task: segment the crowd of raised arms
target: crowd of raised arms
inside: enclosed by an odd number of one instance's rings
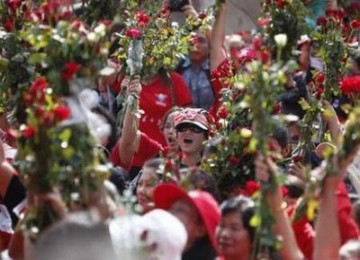
[[[256,1],[261,12],[256,27],[231,34],[227,24],[230,0],[218,0],[206,10],[196,10],[191,0],[167,0],[150,2],[137,0],[71,1],[41,1],[5,0],[0,3],[0,259],[69,260],[146,259],[169,260],[313,259],[317,260],[360,259],[360,59],[360,1],[331,0],[270,0]],[[105,53],[105,64],[97,75],[92,72]],[[180,25],[174,22],[174,13],[184,18]],[[92,82],[91,88],[83,82],[85,78]]]

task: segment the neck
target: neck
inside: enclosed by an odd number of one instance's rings
[[[182,163],[186,165],[187,166],[195,166],[201,161],[201,157],[200,153],[197,152],[197,153],[188,154],[184,153],[183,156]]]

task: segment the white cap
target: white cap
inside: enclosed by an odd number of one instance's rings
[[[150,246],[155,246],[155,250],[151,254],[158,260],[169,260],[167,259],[181,260],[181,256],[186,244],[187,240],[187,232],[183,224],[176,217],[164,210],[160,209],[154,209],[148,213],[143,216],[143,225],[144,231],[147,231],[146,243]]]
[[[181,256],[187,241],[187,232],[183,224],[176,217],[164,210],[160,209],[155,209],[141,217],[136,215],[126,215],[110,221],[109,228],[115,251],[121,259],[128,260],[142,260],[146,259],[169,260],[181,260]]]

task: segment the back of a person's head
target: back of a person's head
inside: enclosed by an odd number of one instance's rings
[[[35,246],[35,259],[38,260],[88,260],[96,260],[100,259],[105,260],[111,260],[115,259],[114,251],[111,242],[109,233],[105,224],[96,220],[89,212],[83,212],[71,214],[66,218],[57,223],[52,226],[41,235]]]

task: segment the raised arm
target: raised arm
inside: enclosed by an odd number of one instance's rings
[[[314,255],[313,259],[338,259],[338,253],[340,246],[340,232],[337,211],[337,207],[335,191],[338,184],[340,180],[336,177],[329,177],[325,179],[323,190],[321,196],[321,204],[316,225],[315,247],[314,251]],[[331,228],[331,235],[329,235],[329,228]]]
[[[226,53],[224,49],[225,31],[226,20],[227,10],[227,5],[225,1],[219,5],[218,13],[216,15],[215,24],[214,22],[213,30],[211,34],[210,47],[210,64],[211,70],[213,70],[217,68],[226,58]]]
[[[283,242],[282,246],[279,251],[282,259],[295,260],[305,259],[302,253],[298,247],[289,219],[284,209],[283,204],[283,199],[282,192],[280,186],[277,186],[275,190],[267,194],[268,203],[273,213],[276,222],[275,223],[273,229],[274,232],[282,237]],[[266,182],[270,179],[270,174],[277,174],[277,168],[275,164],[268,158],[266,160],[258,156],[255,163],[256,176],[259,181]]]
[[[119,142],[119,153],[121,161],[123,165],[127,165],[131,164],[132,159],[138,147],[140,138],[140,133],[138,129],[139,122],[139,118],[135,115],[131,108],[129,103],[127,102],[125,109],[125,113],[124,117],[122,133]],[[129,95],[133,96],[135,99],[139,100],[139,96],[141,91],[141,85],[140,80],[141,79],[137,78],[132,80],[126,79],[123,80],[122,87],[126,87]]]

